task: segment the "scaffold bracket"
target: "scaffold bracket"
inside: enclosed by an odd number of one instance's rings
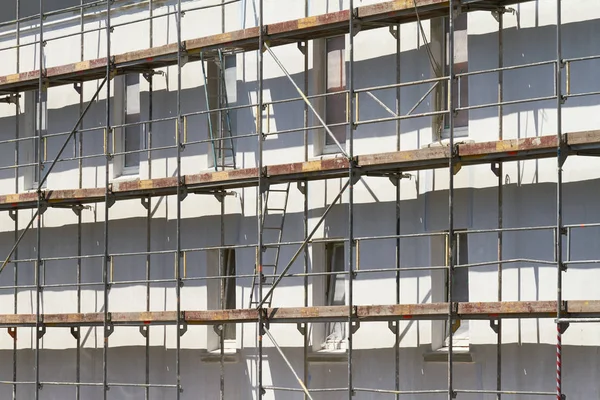
[[[73,87],[76,92],[81,95],[82,93],[82,82],[75,82],[74,84],[73,82]]]
[[[12,209],[10,209],[9,212],[9,217],[14,221],[16,221],[17,216],[17,212],[19,211]]]
[[[140,200],[143,207],[147,210],[149,209],[150,203],[150,197],[142,197]]]
[[[398,39],[399,31],[399,27],[396,25],[390,25],[389,28],[389,33],[395,38],[393,39]]]
[[[139,327],[139,331],[141,335],[145,338],[148,338],[148,327],[149,329],[148,325],[142,325]]]
[[[306,55],[307,49],[307,42],[305,41],[301,41],[297,43],[297,46],[300,52],[304,55]]]
[[[300,333],[301,335],[305,336],[307,332],[307,324],[302,322],[301,322],[297,324],[297,329]]]
[[[569,328],[570,324],[569,322],[558,322],[557,327],[560,333],[563,334],[565,333],[568,328]]]
[[[568,147],[566,144],[566,136],[562,134],[559,140],[560,140],[559,146],[558,146],[557,150],[558,168],[562,168],[565,162],[568,155]]]
[[[305,181],[300,181],[298,182],[297,183],[297,188],[300,192],[301,194],[306,195],[307,191],[307,182]]]
[[[40,339],[45,335],[46,331],[46,327],[43,325],[39,325],[37,331],[37,335],[38,339]]]
[[[490,328],[497,334],[499,333],[499,329],[500,323],[499,325],[499,320],[490,320]]]
[[[227,194],[227,193],[223,191],[218,191],[220,192],[216,192],[213,194],[216,199],[221,203],[223,202],[225,197]]]
[[[392,320],[388,321],[388,328],[393,334],[397,334],[399,325],[398,321],[395,321]]]
[[[182,201],[187,197],[188,193],[188,190],[186,185],[185,187],[183,181],[181,184],[179,195],[179,200]]]
[[[73,326],[70,328],[70,332],[74,339],[79,340],[80,338],[80,327],[78,326]]]
[[[182,315],[180,319],[180,323],[178,329],[178,333],[181,338],[188,330],[188,325],[186,321],[185,323],[184,317],[182,312]]]
[[[17,338],[17,327],[8,327],[7,330],[9,336],[14,340],[18,339]]]
[[[391,183],[395,186],[397,186],[400,180],[404,179],[408,179],[410,180],[412,179],[412,175],[408,173],[395,173],[393,174],[388,176],[389,179]]]
[[[213,325],[213,331],[217,334],[220,338],[223,332],[223,324],[215,324],[217,325]]]
[[[502,164],[498,162],[494,162],[492,163],[491,164],[491,170],[494,174],[496,177],[500,177],[500,169],[501,171],[500,164]]]

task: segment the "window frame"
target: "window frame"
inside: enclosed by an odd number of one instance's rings
[[[29,143],[27,147],[31,151],[30,155],[26,157],[26,163],[36,164],[27,168],[29,171],[25,184],[26,190],[37,190],[40,178],[38,175],[39,149],[39,138],[41,135],[42,157],[42,164],[45,164],[45,153],[44,149],[47,144],[45,142],[48,130],[48,111],[47,90],[42,90],[42,110],[43,116],[41,129],[39,126],[38,111],[39,113],[39,89],[35,89],[28,92],[26,96],[26,111],[28,128],[26,132],[31,132]],[[42,168],[42,177],[46,176],[47,172],[45,168]],[[48,179],[46,178],[42,187],[43,189],[47,186]]]
[[[223,62],[223,67],[213,60],[206,61],[206,75],[207,83],[217,81],[217,88],[208,88],[209,92],[209,100],[215,97],[214,93],[211,97],[211,91],[216,89],[216,103],[207,104],[207,109],[209,110],[225,108],[220,106],[221,90],[224,86],[226,92],[228,108],[237,104],[237,54],[223,54],[222,58]],[[215,150],[217,158],[221,159],[222,152],[225,151],[226,155],[222,159],[224,165],[228,164],[232,165],[235,157],[235,145],[233,150],[222,150],[227,147],[226,142],[232,140],[235,144],[236,128],[236,110],[228,110],[229,114],[229,122],[231,131],[229,136],[222,135],[226,130],[221,127],[223,119],[227,117],[221,115],[224,111],[213,112],[207,113],[207,119],[206,123],[208,140],[211,136],[209,118],[215,118],[212,123],[213,129],[213,135],[215,139],[215,146],[221,141],[221,146],[217,146]],[[210,141],[208,144],[208,169],[214,169],[217,163],[213,149],[213,145]],[[222,75],[225,81],[223,86],[220,81]],[[233,74],[233,80],[228,80],[230,74]]]
[[[340,107],[345,115],[344,122],[348,123],[348,102],[347,95],[339,94],[329,94],[343,92],[347,90],[347,73],[346,50],[346,35],[339,35],[329,38],[325,38],[323,44],[322,60],[323,66],[323,76],[322,93],[325,94],[322,104],[324,118],[323,119],[327,125],[331,124],[342,123],[340,122],[330,122],[331,115],[328,111],[328,100],[335,98],[340,98],[343,96]],[[329,90],[328,86],[329,78],[329,43],[335,40],[339,40],[343,47],[340,49],[331,50],[340,52],[340,73],[342,76],[340,84],[336,90]],[[321,127],[322,133],[322,154],[327,155],[340,154],[341,150],[331,138],[325,129]],[[335,129],[344,130],[344,136],[343,141],[338,140],[345,151],[346,148],[348,129],[346,124],[329,128],[335,136]],[[328,143],[329,139],[333,143]]]
[[[238,282],[235,272],[237,268],[237,253],[235,248],[226,248],[222,249],[207,250],[206,254],[207,268],[207,276],[211,277],[222,276],[232,276],[229,278],[207,279],[206,304],[208,310],[214,310],[237,309],[239,298],[237,291]],[[240,345],[241,332],[237,330],[241,328],[241,324],[233,323],[223,324],[223,335],[231,334],[223,339],[223,351],[229,354],[237,352]],[[207,326],[207,352],[215,354],[221,352],[221,340],[219,332],[219,325]],[[225,284],[225,292],[229,288],[229,297],[226,292],[225,304],[222,303],[221,290]],[[229,260],[234,262],[227,268],[226,264]]]
[[[464,73],[469,71],[468,32],[468,13],[460,13],[455,16],[454,42],[454,57],[452,58],[454,67],[454,74]],[[440,17],[432,25],[432,40],[439,49],[438,56],[440,61],[440,76],[449,76],[449,17]],[[459,86],[458,79],[450,78],[453,89],[453,102],[454,108],[458,107],[460,98],[460,107],[469,106],[469,77],[461,77]],[[469,135],[469,110],[460,110],[454,117],[454,137],[465,137]],[[435,134],[439,140],[449,139],[450,135],[449,126],[449,113],[433,117]],[[439,81],[437,89],[437,100],[435,104],[435,111],[448,110],[448,81]],[[460,61],[460,57],[465,57],[464,61]]]
[[[346,289],[347,276],[343,274],[337,275],[330,274],[333,272],[345,272],[346,268],[346,243],[343,241],[329,242],[325,246],[325,262],[324,269],[327,274],[325,277],[324,292],[324,302],[326,306],[342,305],[346,305],[347,287]],[[326,350],[339,350],[340,346],[347,340],[347,331],[348,333],[347,323],[343,322],[326,322],[325,325],[324,335],[321,347]],[[335,301],[336,295],[335,288],[343,287],[342,301]],[[335,332],[336,326],[340,326],[340,338],[329,339]],[[337,264],[337,257],[341,258],[341,263]],[[341,252],[341,257],[338,252]]]
[[[141,121],[141,92],[140,88],[141,80],[140,78],[141,74],[135,73],[130,73],[123,76],[123,90],[122,94],[123,104],[121,119],[123,124],[134,123],[138,123],[138,125],[126,126],[121,128],[120,141],[120,151],[125,152],[134,150],[138,150],[138,153],[123,154],[120,175],[125,176],[140,175],[141,156],[143,148],[143,131]],[[137,92],[134,97],[137,97],[137,114],[132,114],[137,116],[134,121],[127,121],[132,117],[129,113],[129,95],[128,91],[131,86],[137,86]],[[127,149],[127,143],[128,135],[131,134],[135,135],[137,132],[138,138],[138,149]],[[127,165],[128,156],[134,156],[137,160],[137,165]],[[129,85],[128,78],[133,76],[137,77],[136,83]]]

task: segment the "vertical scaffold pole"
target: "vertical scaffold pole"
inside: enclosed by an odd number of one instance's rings
[[[556,189],[557,215],[555,242],[556,248],[555,252],[557,265],[557,330],[556,353],[556,394],[557,400],[562,400],[564,396],[562,390],[562,334],[566,325],[560,322],[562,301],[562,274],[564,269],[562,255],[562,174],[562,170],[567,154],[565,151],[562,132],[562,63],[561,22],[561,0],[556,0],[556,11],[557,15],[556,30],[556,64],[555,75],[557,118],[557,185]]]
[[[41,185],[43,164],[42,163],[43,146],[42,137],[43,118],[44,82],[44,34],[43,30],[44,10],[44,0],[39,0],[39,7],[40,11],[39,20],[39,67],[37,117],[36,142],[37,140],[37,164],[35,167],[37,171],[37,218],[36,241],[36,264],[35,275],[36,297],[36,331],[35,335],[36,339],[35,358],[35,399],[39,400],[41,387],[40,378],[40,342],[43,328],[42,321],[42,317],[40,311],[42,300],[41,266],[42,262],[41,253],[42,203],[42,196]]]
[[[76,269],[77,267],[77,313],[81,313],[81,289],[82,249],[82,216],[81,214],[82,208],[76,209],[77,223],[77,256],[78,254]],[[76,400],[79,400],[81,396],[81,386],[79,385],[81,378],[81,347],[80,326],[70,328],[75,337],[76,343],[76,385],[75,389],[76,393]],[[78,156],[78,186],[81,190],[83,186],[83,132],[78,132],[74,140],[76,148],[75,155]],[[80,61],[84,61],[85,37],[83,32],[85,28],[84,17],[84,0],[80,0],[80,11],[79,15],[81,36],[80,34]],[[79,115],[83,115],[84,105],[83,106],[84,83],[81,82],[79,88]],[[83,118],[79,125],[77,129],[83,129]]]
[[[17,99],[15,114],[15,147],[14,151],[15,175],[15,193],[19,193],[19,177],[20,171],[18,166],[19,162],[20,114],[20,100]],[[12,355],[13,359],[12,372],[13,381],[12,390],[12,399],[16,400],[17,396],[17,366],[17,332],[18,328],[13,327],[13,350]],[[16,0],[16,51],[16,73],[20,72],[20,12],[20,0]],[[13,310],[14,314],[18,314],[18,264],[15,261],[13,269],[13,282],[14,286],[13,293]],[[14,242],[17,243],[19,236],[19,211],[15,209],[14,214]],[[18,251],[18,246],[14,254],[15,259],[19,259]]]
[[[348,129],[348,155],[349,161],[348,176],[349,180],[348,195],[348,237],[349,237],[347,254],[348,260],[348,305],[349,305],[348,318],[348,399],[352,400],[354,394],[353,383],[353,332],[354,328],[353,295],[354,267],[354,228],[353,224],[354,218],[354,187],[355,183],[354,174],[354,142],[353,144],[355,115],[354,80],[354,37],[355,33],[354,20],[355,15],[354,0],[350,0],[349,25],[349,48],[348,79],[347,84],[350,100],[349,104],[348,117],[349,124]]]
[[[400,337],[399,322],[396,321],[394,346],[395,362],[395,374],[394,378],[396,391],[400,391]],[[401,300],[400,289],[401,275],[400,271],[401,259],[401,240],[398,236],[396,239],[396,267],[397,269],[395,278],[396,290],[396,304],[400,304]],[[398,85],[401,81],[401,25],[397,23],[395,36],[396,42],[396,82]],[[401,231],[401,177],[396,178],[396,200],[395,204],[396,218],[396,235],[400,235]],[[396,150],[400,152],[401,146],[401,119],[396,119]],[[401,108],[401,87],[396,87],[396,114],[400,116]],[[400,400],[400,394],[395,395],[396,400]]]
[[[453,322],[454,318],[453,311],[453,278],[455,258],[454,211],[454,132],[453,92],[454,74],[454,1],[449,0],[449,15],[448,55],[449,59],[448,63],[449,67],[448,95],[449,129],[449,147],[450,151],[449,160],[449,186],[448,209],[448,241],[449,245],[448,252],[448,277],[447,282],[448,306],[449,304],[447,325],[448,333],[448,371],[447,375],[448,379],[448,400],[454,399],[453,376]]]
[[[183,282],[181,278],[181,203],[183,199],[182,185],[181,156],[182,145],[181,140],[181,131],[183,123],[181,115],[181,99],[182,79],[181,75],[182,65],[182,39],[181,35],[182,27],[182,19],[181,0],[177,0],[177,98],[176,111],[177,115],[176,136],[176,146],[177,150],[176,161],[177,178],[176,205],[176,249],[175,264],[176,296],[176,321],[177,325],[176,334],[176,399],[179,400],[183,390],[181,386],[181,345],[182,325],[185,322],[181,320],[181,289]]]
[[[109,230],[110,187],[109,172],[110,159],[109,142],[111,121],[110,98],[111,97],[110,84],[112,70],[111,53],[111,4],[112,0],[106,0],[106,87],[106,106],[105,115],[106,119],[105,124],[106,125],[104,138],[105,152],[105,169],[104,174],[105,182],[104,217],[104,246],[103,269],[103,281],[104,285],[103,290],[104,304],[103,327],[103,399],[107,400],[109,387],[108,386],[108,347],[109,337],[112,332],[111,326],[109,324],[109,278],[108,269],[110,261],[109,252],[109,244],[108,240]]]
[[[146,311],[150,312],[150,303],[151,283],[150,285],[152,258],[150,252],[152,248],[152,198],[148,196],[145,203],[146,213],[146,267],[145,278],[148,282],[146,284]],[[145,388],[145,400],[150,400],[150,366],[150,334],[151,330],[149,326],[140,327],[145,334],[145,382],[147,386]],[[147,131],[146,136],[148,152],[147,151],[148,179],[152,179],[152,122],[147,123]],[[148,74],[148,120],[152,121],[153,117],[153,79],[154,75],[152,72]],[[153,48],[153,0],[149,0],[148,4],[149,16],[149,47]]]
[[[257,227],[256,272],[258,274],[259,286],[259,291],[258,295],[259,301],[263,301],[263,272],[262,268],[263,254],[263,231],[262,226],[263,212],[263,188],[264,184],[263,179],[263,123],[262,119],[263,103],[263,57],[264,37],[263,0],[259,0],[259,38],[257,58],[258,66],[258,74],[257,78],[258,82],[257,95],[258,108],[256,112],[256,121],[258,144],[257,154],[258,158],[257,173],[258,182],[257,193]],[[263,383],[263,350],[264,316],[262,310],[259,310],[258,317],[258,329],[257,333],[258,349],[257,393],[256,399],[262,400],[264,394]]]
[[[497,281],[497,298],[498,302],[502,302],[502,279],[503,239],[503,164],[499,161],[496,172],[498,181],[497,202],[497,222],[499,230],[497,234],[497,257],[499,262],[497,268],[498,272]],[[503,72],[501,68],[503,68],[503,18],[504,10],[499,8],[498,17],[498,66],[499,70],[498,75],[498,140],[503,140]],[[502,395],[500,392],[502,389],[502,372],[501,368],[502,364],[502,355],[501,351],[502,341],[502,320],[498,319],[496,324],[497,342],[497,350],[496,369],[497,375],[496,388],[497,392],[496,399],[501,400]]]
[[[308,323],[304,323],[302,331],[303,339],[303,382],[308,386],[309,379],[308,348],[310,344]],[[309,265],[309,261],[308,246],[305,246],[303,253],[303,271],[305,275],[303,279],[304,295],[304,307],[309,307],[308,291],[309,279],[308,275]],[[308,215],[309,211],[308,192],[308,182],[306,179],[303,183],[303,238],[308,237]],[[304,51],[304,70],[303,74],[304,84],[304,93],[308,94],[309,90],[309,41],[305,40],[303,45]],[[304,125],[304,162],[308,161],[308,141],[309,109],[308,104],[304,101],[303,127]],[[309,17],[309,0],[305,0],[305,17]],[[305,392],[303,400],[308,400],[308,396]]]

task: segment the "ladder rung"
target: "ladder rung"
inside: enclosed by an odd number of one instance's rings
[[[285,209],[279,208],[267,208],[267,211],[285,211]]]
[[[269,189],[269,192],[288,192],[288,190],[286,189]]]

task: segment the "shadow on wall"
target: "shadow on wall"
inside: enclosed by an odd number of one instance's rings
[[[555,294],[540,284],[540,274],[553,271],[554,240],[552,229],[537,231],[505,232],[504,237],[504,259],[545,260],[547,265],[524,261],[504,264],[504,271],[532,271],[537,291],[534,300],[552,299]],[[510,185],[505,186],[504,227],[551,226],[555,224],[555,187],[552,183],[522,186]],[[432,192],[425,208],[422,197],[401,203],[402,233],[438,232],[446,229],[447,213],[447,191]],[[564,224],[595,223],[600,211],[595,190],[600,180],[564,184]],[[151,250],[164,253],[151,255],[151,279],[173,279],[173,254],[165,251],[174,249],[176,222],[155,217],[152,221]],[[355,204],[355,237],[389,235],[395,233],[395,203]],[[102,283],[103,223],[82,224],[82,254],[81,281],[87,284]],[[146,252],[146,219],[137,218],[110,221],[109,254]],[[457,229],[492,229],[496,227],[496,189],[477,189],[472,203],[456,202],[456,216],[472,213],[471,225],[456,225]],[[182,220],[182,248],[187,249],[220,245],[219,216]],[[77,230],[75,224],[57,228],[45,228],[42,232],[42,257],[75,257],[77,253]],[[469,234],[469,262],[491,264],[473,268],[470,273],[496,274],[497,266],[493,263],[497,258],[496,233]],[[361,244],[360,269],[393,268],[396,264],[395,239],[379,239]],[[113,257],[112,279],[116,282],[115,288],[143,285],[123,282],[144,280],[146,272],[146,255],[138,255]],[[572,228],[570,239],[570,260],[593,260],[600,259],[595,243],[600,239],[600,228]],[[400,252],[402,265],[406,267],[425,267],[430,265],[433,248],[429,237],[402,239]],[[225,219],[225,244],[254,244],[256,235],[256,218],[231,215]],[[43,280],[47,284],[75,284],[77,277],[77,261],[72,260],[50,260],[45,263]],[[326,237],[347,237],[346,205],[335,208],[325,222]],[[187,277],[204,277],[207,273],[207,252],[187,253]],[[302,241],[302,213],[289,213],[286,220],[283,241]],[[358,274],[356,285],[378,280],[389,287],[390,298],[379,299],[393,304],[394,272]],[[253,274],[255,257],[253,248],[237,249],[236,268],[238,274]],[[35,231],[31,230],[19,247],[19,259],[35,258]],[[570,276],[569,284],[573,289],[580,279],[582,284],[588,282],[584,271],[592,272],[594,263],[584,263],[571,268],[578,271]],[[22,262],[18,266],[20,286],[34,284],[33,262]],[[298,245],[282,246],[279,268],[279,274],[298,249]],[[2,254],[7,254],[13,242],[13,232],[0,234]],[[9,265],[0,276],[0,285],[12,285],[14,266]],[[402,272],[402,278],[408,281],[429,276],[429,271],[413,271]],[[288,278],[281,281],[281,287],[300,288],[304,279]],[[288,272],[297,274],[303,271],[303,257],[299,256]],[[237,284],[246,294],[251,286],[252,278],[239,278]],[[201,288],[207,284],[205,280],[187,282],[186,287]],[[414,298],[403,298],[403,302],[412,303],[423,301],[421,294]],[[309,271],[324,268],[315,264],[315,259],[310,257]],[[311,209],[311,220],[321,215],[324,209]],[[172,288],[174,284],[157,282],[152,287]],[[426,231],[420,218],[431,213]],[[566,291],[567,298],[578,298],[584,294]],[[46,288],[45,293],[60,292],[62,288]],[[457,190],[456,199],[460,199],[468,190]],[[12,295],[12,289],[3,289],[3,295]],[[526,286],[520,293],[530,293]],[[356,304],[363,303],[359,295]],[[100,291],[101,286],[90,287]],[[298,296],[299,306],[303,299]]]
[[[527,344],[523,345],[511,344],[502,346],[502,390],[554,392],[555,388],[555,346]],[[587,347],[563,346],[563,392],[571,398],[597,398],[600,394],[596,379],[600,371],[599,350]],[[399,374],[401,390],[443,390],[447,388],[447,363],[424,363],[423,350],[418,348],[401,348]],[[355,388],[380,389],[393,390],[395,383],[394,353],[391,349],[355,350],[353,356],[353,378]],[[199,350],[181,351],[181,366],[182,400],[194,399],[211,400],[219,397],[219,363],[201,363]],[[496,346],[472,346],[473,363],[455,363],[454,385],[457,390],[494,390],[496,386]],[[109,349],[108,360],[108,381],[112,383],[145,382],[144,347]],[[240,363],[225,365],[225,398],[234,400],[251,399],[254,391],[255,357],[253,352],[243,351]],[[56,351],[41,351],[40,356],[40,376],[42,381],[74,382],[76,374],[76,350]],[[334,388],[347,388],[347,362],[332,363],[314,363],[309,366],[309,378],[306,383],[309,389]],[[152,347],[150,351],[150,384],[175,384],[175,351]],[[275,349],[265,349],[264,374],[266,384],[299,389],[298,383]],[[102,382],[102,350],[83,350],[81,358],[81,382]],[[17,359],[19,381],[34,381],[34,351],[20,350]],[[123,399],[140,400],[144,398],[144,387],[111,387],[108,395],[110,399]],[[41,392],[44,399],[57,400],[74,395],[74,387],[45,385]],[[284,348],[285,353],[298,375],[303,376],[302,349]],[[9,380],[12,375],[12,351],[2,351],[1,379]],[[102,398],[103,391],[101,387],[81,387],[81,398],[93,400]],[[274,391],[266,395],[276,399],[303,399],[302,392]],[[347,391],[312,394],[315,400],[347,399]],[[150,388],[150,398],[173,398],[173,388]],[[33,385],[18,385],[16,395],[26,398],[33,398]],[[12,391],[11,385],[1,385],[0,394],[3,398],[10,398]],[[476,400],[482,397],[478,394],[461,394],[461,398]],[[443,400],[446,395],[442,393],[427,395],[433,399]],[[357,395],[365,397],[366,393],[358,391]],[[375,397],[382,400],[386,395]]]

